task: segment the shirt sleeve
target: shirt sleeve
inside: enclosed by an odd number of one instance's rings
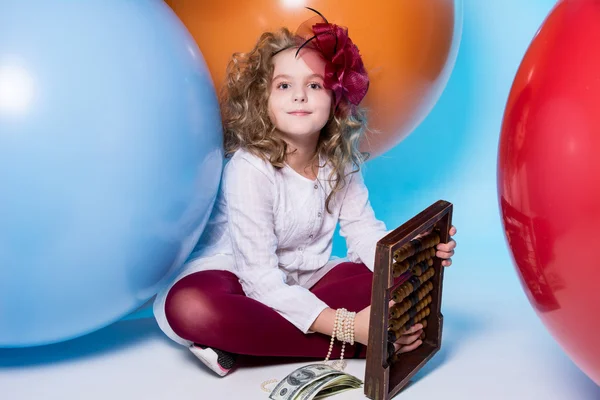
[[[384,223],[376,218],[369,200],[369,194],[362,175],[361,171],[352,174],[348,177],[349,181],[348,186],[340,211],[339,221],[340,225],[340,235],[345,238],[348,250],[348,259],[353,262],[363,262],[372,272],[374,269],[376,245],[379,240],[389,233]]]
[[[229,226],[235,264],[235,270],[246,295],[272,308],[304,333],[308,333],[310,327],[319,314],[328,306],[307,289],[296,285],[290,286],[285,281],[285,273],[280,270],[277,255],[278,242],[275,232],[274,201],[276,193],[274,178],[269,174],[243,158],[230,160],[225,170],[222,183],[228,209]]]

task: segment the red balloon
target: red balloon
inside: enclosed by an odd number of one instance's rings
[[[600,268],[596,264],[600,254],[600,79],[600,2],[596,0],[562,0],[557,3],[533,40],[516,75],[506,107],[499,146],[498,173],[498,194],[505,232],[519,276],[530,301],[549,331],[576,364],[599,385],[600,378]]]

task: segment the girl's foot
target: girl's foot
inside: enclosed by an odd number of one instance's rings
[[[214,372],[220,376],[224,376],[228,374],[233,367],[234,367],[237,355],[214,348],[212,348],[196,344],[192,344],[189,349],[192,353]]]

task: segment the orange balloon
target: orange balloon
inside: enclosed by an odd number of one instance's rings
[[[248,51],[252,48],[262,32],[285,26],[294,31],[304,22],[316,15],[304,7],[311,7],[322,13],[329,22],[348,27],[349,35],[360,51],[371,81],[369,91],[362,104],[369,109],[370,129],[377,132],[369,132],[361,148],[376,156],[395,146],[417,126],[431,110],[445,87],[453,65],[461,30],[462,10],[459,0],[385,0],[375,1],[345,0],[205,0],[201,1],[166,0],[194,37],[208,65],[217,89],[221,86],[228,61],[233,53]]]

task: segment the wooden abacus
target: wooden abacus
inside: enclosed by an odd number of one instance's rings
[[[452,216],[452,204],[441,199],[387,235],[378,242],[376,250],[371,307],[370,325],[365,377],[365,395],[372,400],[389,400],[408,384],[410,380],[434,355],[441,347],[443,317],[441,311],[442,284],[444,268],[435,254],[437,243],[448,243]],[[422,337],[423,343],[415,350],[401,354],[394,354],[393,343],[396,337],[416,323],[422,323],[424,327]],[[390,300],[394,300],[395,304],[390,308]]]

